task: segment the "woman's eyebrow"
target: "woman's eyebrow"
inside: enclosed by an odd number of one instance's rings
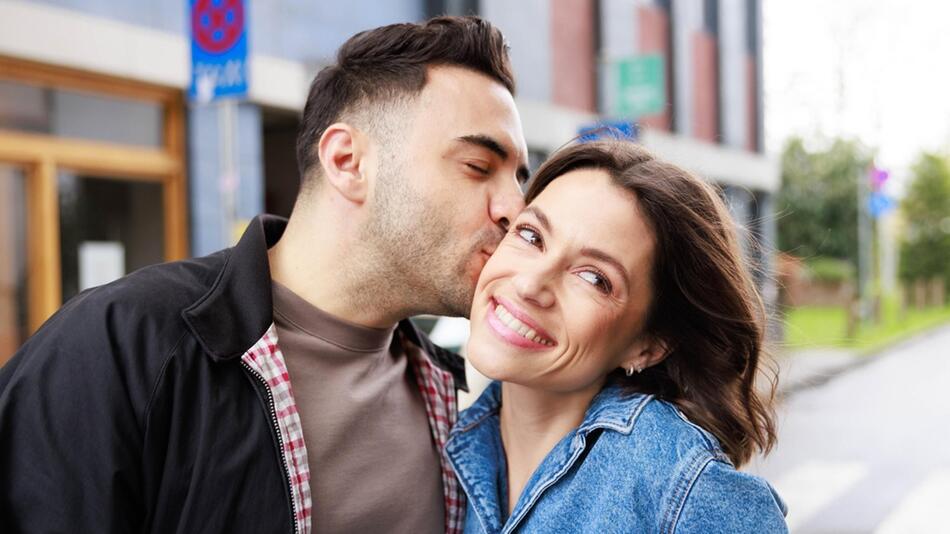
[[[530,213],[538,220],[541,225],[549,234],[554,235],[553,229],[547,216],[538,208],[534,206],[529,205],[522,211],[525,213]]]
[[[580,250],[581,254],[604,262],[610,265],[614,268],[627,280],[629,280],[629,274],[626,268],[616,259],[605,251],[591,247],[585,247]],[[534,216],[539,222],[546,232],[553,236],[554,234],[552,226],[548,217],[537,206],[529,205],[523,211],[523,213],[528,213]]]
[[[612,256],[605,252],[599,249],[588,247],[581,249],[581,254],[604,262],[610,265],[623,275],[625,280],[629,280],[629,274],[622,264]]]

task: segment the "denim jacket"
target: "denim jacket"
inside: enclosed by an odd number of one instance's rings
[[[681,412],[671,404],[643,394],[624,395],[618,386],[606,386],[593,400],[581,425],[562,439],[543,460],[528,481],[511,514],[507,515],[507,480],[506,463],[499,427],[501,384],[494,381],[471,407],[462,413],[444,449],[468,498],[465,533],[556,532],[731,533],[787,533],[785,504],[765,480],[736,470],[711,434],[689,422]]]

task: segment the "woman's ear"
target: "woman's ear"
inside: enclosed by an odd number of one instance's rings
[[[334,123],[325,130],[318,143],[318,154],[326,183],[348,200],[355,203],[363,203],[366,199],[368,187],[366,177],[360,172],[360,163],[365,154],[365,139],[358,130],[346,123]]]
[[[669,344],[664,340],[650,336],[643,336],[633,344],[622,360],[621,367],[627,371],[627,374],[637,373],[662,362],[669,354]]]

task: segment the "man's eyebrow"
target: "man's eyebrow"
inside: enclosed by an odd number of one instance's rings
[[[500,143],[494,139],[488,136],[479,134],[467,135],[457,138],[457,140],[468,144],[480,146],[493,152],[500,157],[503,161],[507,161],[509,154],[508,150]]]
[[[485,148],[496,154],[502,161],[507,161],[510,155],[508,150],[500,143],[496,140],[486,135],[478,134],[466,135],[456,139],[461,142],[478,146]],[[523,163],[519,165],[516,173],[518,181],[522,184],[526,183],[530,175],[527,165]]]
[[[629,275],[627,271],[621,263],[609,254],[599,249],[588,247],[581,249],[581,254],[594,258],[609,264],[621,273],[625,280],[630,280]]]

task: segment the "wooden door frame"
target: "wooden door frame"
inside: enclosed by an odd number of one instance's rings
[[[124,181],[146,181],[162,184],[165,261],[172,261],[188,257],[187,175],[185,161],[185,105],[182,90],[117,77],[8,57],[0,55],[0,80],[84,92],[101,96],[130,98],[161,105],[163,118],[162,147],[151,148],[34,134],[0,129],[0,163],[10,164],[23,169],[26,182],[28,241],[28,320],[30,333],[34,331],[62,305],[59,211],[57,169],[63,168]]]

